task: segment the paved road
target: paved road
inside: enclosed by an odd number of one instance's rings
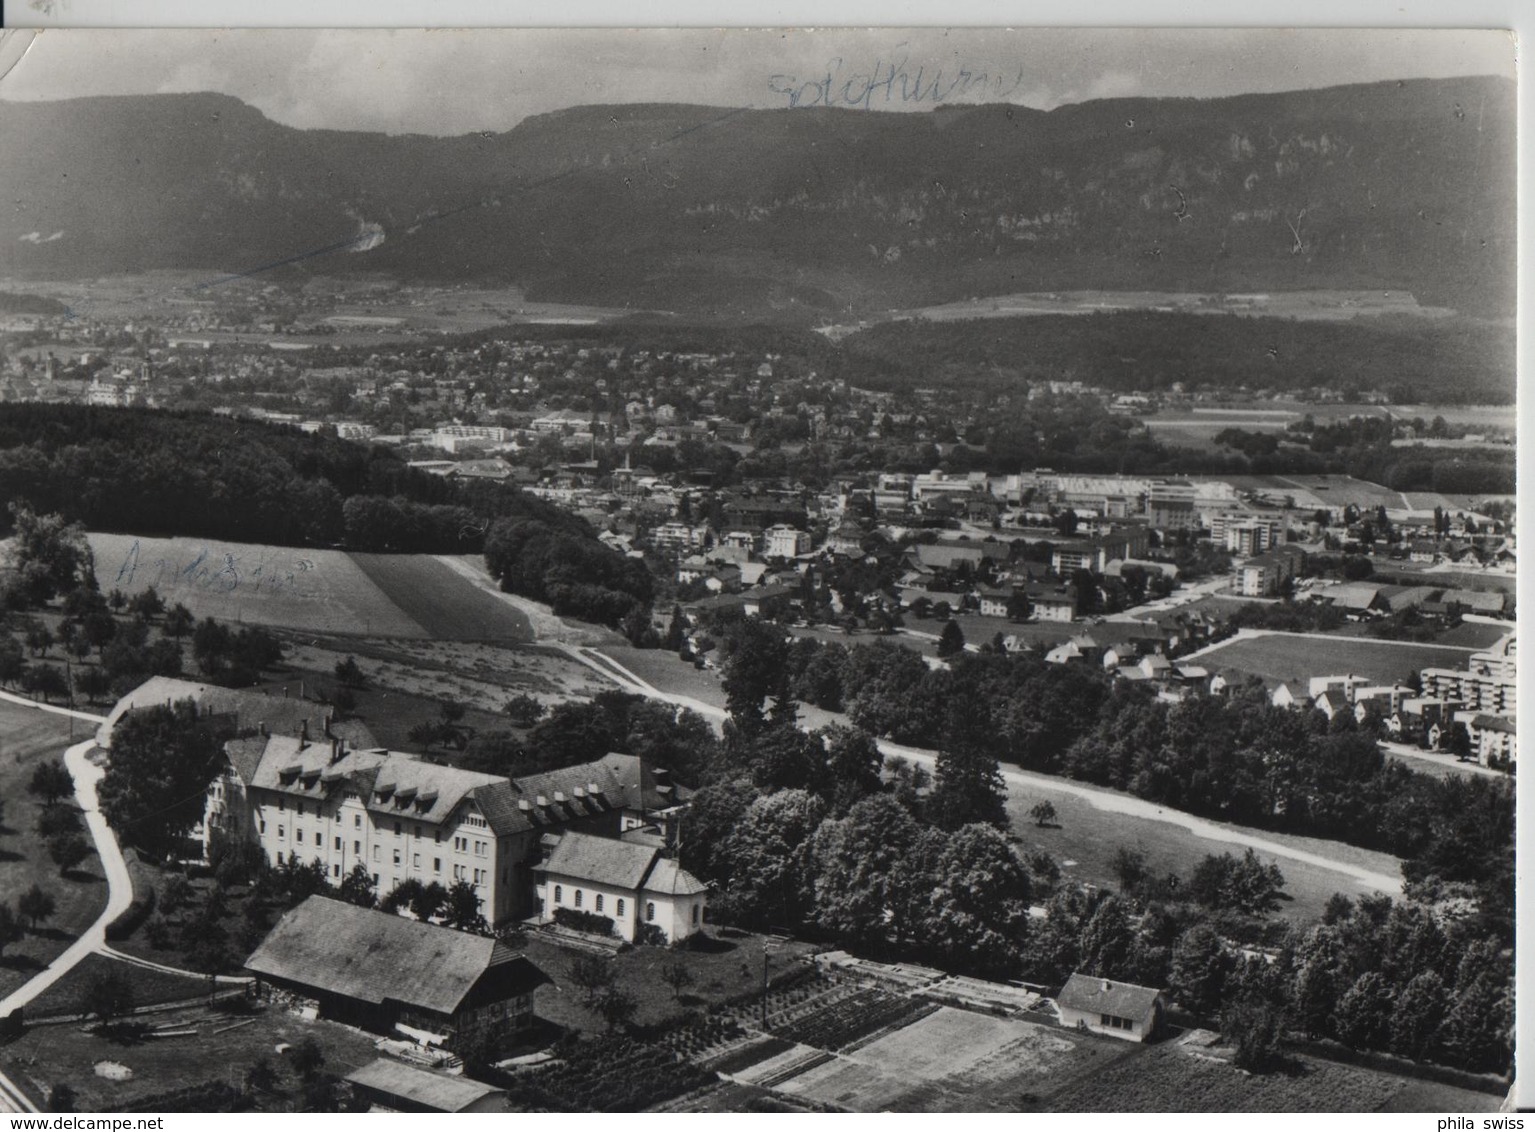
[[[1141,799],[1078,783],[1069,779],[1004,767],[1001,773],[1010,791],[1028,792],[1032,787],[1066,792],[1088,801],[1094,808],[1108,812],[1122,813],[1179,826],[1197,837],[1214,842],[1247,847],[1274,857],[1300,861],[1348,877],[1366,891],[1380,891],[1397,897],[1402,891],[1402,877],[1370,870],[1197,817]],[[697,699],[662,691],[605,653],[589,648],[573,648],[566,650],[576,660],[632,692],[693,709],[709,719],[724,719],[725,711]],[[877,743],[886,756],[899,756],[932,768],[936,760],[935,752],[906,746],[881,739]],[[803,724],[808,727],[821,726],[820,716],[831,718],[828,713],[816,713]]]
[[[91,926],[46,968],[0,1002],[0,1016],[30,1002],[60,979],[88,955],[104,944],[106,926],[128,907],[132,899],[131,880],[117,840],[100,811],[97,796],[97,786],[105,771],[86,757],[95,745],[93,739],[72,746],[65,752],[65,763],[74,780],[76,801],[82,811],[100,857],[108,884],[108,898],[106,907]]]

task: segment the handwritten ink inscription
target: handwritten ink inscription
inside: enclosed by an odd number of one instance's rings
[[[179,588],[193,588],[216,594],[232,594],[238,591],[243,595],[289,593],[297,591],[300,575],[316,568],[313,560],[301,558],[289,565],[280,565],[260,556],[213,551],[206,547],[187,547],[186,558],[173,558],[162,555],[148,560],[142,556],[140,542],[136,539],[122,558],[113,583],[120,588],[155,587],[157,591],[172,592]]]
[[[1004,101],[1023,87],[1024,76],[1021,66],[1014,75],[970,68],[962,65],[930,67],[924,64],[913,66],[908,56],[904,54],[889,61],[876,58],[869,71],[856,70],[840,56],[829,61],[824,72],[805,77],[781,73],[770,76],[768,89],[784,99],[788,108],[833,107],[865,109],[898,104],[939,104],[958,101]]]

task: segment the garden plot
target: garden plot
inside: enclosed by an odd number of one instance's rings
[[[812,1101],[858,1111],[1014,1111],[1124,1053],[1123,1048],[1040,1025],[944,1007],[854,1051],[848,1052],[775,1084],[779,1091]]]

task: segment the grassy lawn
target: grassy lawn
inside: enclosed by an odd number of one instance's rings
[[[1427,667],[1463,668],[1471,653],[1465,649],[1343,637],[1321,638],[1274,633],[1252,638],[1235,639],[1201,656],[1197,662],[1209,669],[1257,675],[1267,679],[1303,684],[1314,676],[1354,674],[1384,683],[1403,679]]]
[[[278,1009],[257,1009],[250,1023],[221,1033],[213,1032],[244,1019],[225,1012],[223,1008],[201,1006],[148,1016],[153,1025],[196,1030],[195,1036],[127,1041],[84,1033],[76,1025],[37,1026],[0,1050],[0,1069],[40,1102],[54,1083],[67,1082],[76,1090],[78,1112],[116,1112],[139,1100],[218,1079],[238,1086],[245,1072],[259,1059],[265,1057],[281,1075],[275,1092],[264,1097],[262,1106],[276,1112],[291,1106],[299,1083],[275,1047],[314,1037],[323,1048],[325,1072],[342,1076],[377,1057],[373,1037],[328,1021],[307,1021]],[[133,1077],[117,1082],[97,1075],[96,1065],[109,1061],[128,1067]]]
[[[729,929],[713,928],[707,950],[674,951],[668,948],[633,947],[612,959],[618,987],[633,995],[640,1005],[634,1023],[644,1026],[742,994],[760,992],[763,972],[762,937]],[[582,1005],[583,992],[568,981],[568,970],[577,953],[559,948],[535,932],[530,935],[526,954],[547,973],[556,985],[540,988],[535,1007],[538,1016],[559,1026],[594,1034],[605,1030],[603,1020]],[[770,978],[799,966],[796,956],[812,953],[813,946],[793,941],[779,946],[775,941],[768,960]],[[694,980],[678,997],[661,978],[661,968],[675,958],[682,958]]]
[[[663,692],[687,696],[723,709],[725,699],[717,670],[698,670],[689,662],[683,662],[675,653],[664,650],[609,647],[599,651]],[[847,643],[859,641],[859,637],[844,637]]]
[[[0,955],[0,999],[21,985],[60,954],[104,910],[107,891],[100,861],[94,849],[78,868],[64,878],[48,856],[46,845],[34,831],[41,807],[25,789],[37,764],[61,759],[73,733],[76,740],[88,737],[90,725],[52,714],[0,701],[0,878],[0,898],[12,903],[35,883],[55,898],[55,915]],[[61,804],[74,807],[72,797]]]
[[[1141,851],[1152,874],[1176,873],[1187,880],[1196,864],[1207,855],[1229,852],[1240,858],[1243,847],[1205,840],[1178,826],[1141,817],[1096,809],[1089,801],[1061,790],[1032,785],[1026,790],[1012,792],[1007,802],[1013,830],[1025,851],[1046,850],[1062,867],[1063,878],[1118,889],[1122,886],[1113,868],[1114,855],[1122,847]],[[1295,859],[1273,857],[1285,878],[1287,896],[1278,914],[1298,924],[1319,919],[1329,898],[1338,891],[1355,898],[1363,893],[1358,883],[1348,876]],[[1400,863],[1392,856],[1334,842],[1266,831],[1251,831],[1268,839],[1393,876],[1399,873]],[[1058,814],[1052,826],[1041,828],[1028,816],[1028,809],[1043,799],[1053,803]]]
[[[532,641],[533,629],[528,617],[515,607],[482,590],[434,557],[423,555],[352,554],[350,559],[380,591],[433,639]]]
[[[1151,1046],[1075,1084],[1051,1100],[1053,1110],[1076,1112],[1134,1111],[1139,1112],[1366,1112],[1395,1110],[1402,1093],[1422,1087],[1403,1078],[1370,1069],[1341,1065],[1305,1057],[1291,1057],[1285,1066],[1265,1074],[1248,1074],[1231,1066],[1224,1051],[1216,1053],[1173,1042]],[[1456,1089],[1453,1098],[1444,1094],[1445,1086],[1434,1086],[1428,1096],[1420,1091],[1408,1098],[1413,1104],[1433,1098],[1437,1104],[1426,1111],[1495,1111],[1500,1098]],[[1450,1107],[1438,1108],[1438,1101],[1453,1101]]]
[[[344,551],[214,542],[195,538],[167,539],[96,533],[88,536],[95,554],[97,578],[104,592],[117,588],[130,595],[153,586],[168,604],[183,603],[198,617],[313,631],[424,638],[428,633],[394,603]]]
[[[97,978],[109,974],[119,977],[130,987],[134,1007],[190,1000],[209,993],[209,985],[206,980],[147,969],[99,954],[91,954],[27,1007],[28,1018],[86,1012],[89,990]]]

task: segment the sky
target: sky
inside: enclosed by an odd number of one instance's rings
[[[1218,96],[1390,79],[1481,74],[1513,75],[1514,44],[1505,32],[1390,29],[1386,30],[910,29],[772,31],[647,29],[509,30],[45,30],[0,80],[0,98],[35,100],[91,95],[215,91],[238,97],[285,125],[446,135],[510,129],[527,116],[583,104],[666,101],[753,108],[830,105],[882,111],[919,110],[954,102],[1008,102],[1043,109],[1105,96]]]

